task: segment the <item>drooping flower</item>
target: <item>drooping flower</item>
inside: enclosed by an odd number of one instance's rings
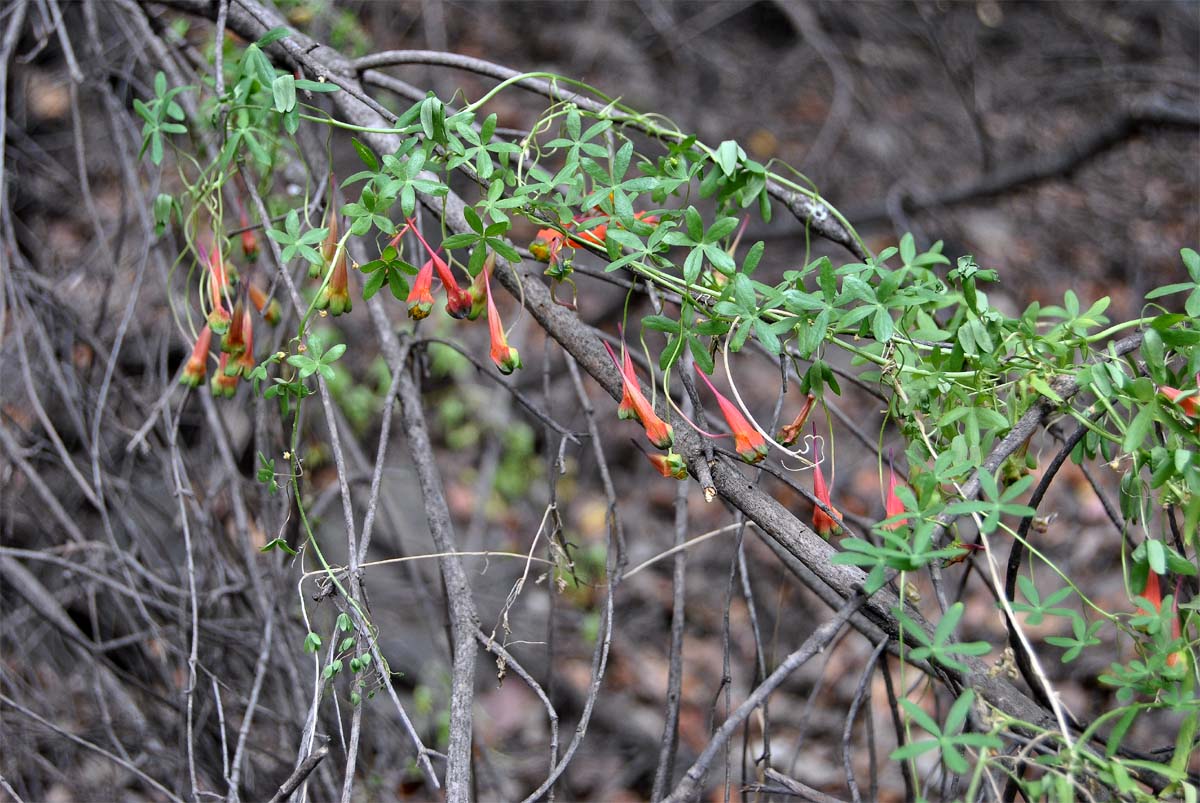
[[[716,397],[723,415],[734,436],[736,452],[748,463],[756,463],[765,457],[769,449],[764,438],[749,422],[737,407],[719,392],[700,368],[696,365],[696,371]]]
[[[246,259],[251,262],[256,261],[259,253],[259,247],[253,228],[251,230],[246,211],[239,200],[239,220],[242,231],[240,235],[243,253]]]
[[[484,277],[488,323],[491,343],[490,356],[500,372],[506,375],[521,367],[521,362],[518,350],[514,347],[508,345],[490,288],[490,280],[485,271]]]
[[[255,283],[249,283],[248,288],[250,300],[258,311],[271,326],[276,326],[281,318],[281,307],[277,299],[272,298],[268,303],[265,293]]]
[[[349,295],[347,261],[346,251],[344,247],[337,251],[330,277],[316,300],[315,309],[326,310],[331,314],[337,316],[352,310],[352,301]]]
[[[814,506],[813,525],[815,531],[824,538],[828,539],[832,536],[841,534],[842,529],[838,521],[819,506]],[[816,464],[814,470],[814,496],[841,518],[841,513],[832,506],[830,490],[825,480],[821,466],[821,453],[818,445],[816,456]]]
[[[618,359],[612,348],[605,341],[604,345],[615,365],[621,373],[624,391],[622,405],[626,404],[626,399],[636,418],[642,424],[651,443],[661,449],[669,449],[673,443],[673,430],[671,425],[661,419],[655,412],[653,407],[641,392],[631,360],[627,360],[624,365]]]
[[[215,397],[232,398],[236,393],[238,381],[238,373],[229,374],[229,353],[221,353],[218,371],[213,376],[210,382],[212,393]]]
[[[1160,579],[1157,573],[1150,568],[1147,574],[1145,587],[1141,595],[1151,603],[1157,613],[1161,613],[1163,604]],[[1173,641],[1181,636],[1181,626],[1178,607],[1178,600],[1181,589],[1181,577],[1177,581],[1172,609],[1172,629],[1171,634]],[[1166,658],[1166,666],[1175,667],[1183,657],[1182,651],[1175,651]]]
[[[1181,635],[1181,619],[1179,611],[1179,601],[1182,589],[1182,577],[1177,577],[1172,609],[1173,613],[1172,620],[1172,640],[1178,640]],[[1184,657],[1184,651],[1178,650],[1169,655],[1166,661],[1166,666],[1174,668]]]
[[[629,352],[627,348],[623,350],[622,368],[621,366],[622,375],[629,380],[623,384],[623,395],[618,407],[618,418],[624,420],[639,419],[639,414],[635,404],[634,398],[631,392],[641,394],[640,384]]]
[[[528,247],[530,252],[536,260],[553,266],[558,264],[565,236],[560,231],[550,228],[538,230],[534,239]]]
[[[485,311],[487,295],[485,284],[494,267],[496,257],[495,252],[489,251],[479,273],[473,280],[467,291],[471,301],[470,309],[467,315],[467,320],[475,320]]]
[[[235,304],[231,318],[231,322],[221,341],[221,351],[228,354],[235,359],[240,356],[245,349],[245,339],[244,326],[246,319],[246,308],[240,295]]]
[[[799,440],[803,428],[814,406],[815,400],[815,394],[809,393],[800,412],[791,424],[784,426],[776,439],[785,446],[791,446]]]
[[[906,509],[903,502],[896,493],[899,483],[889,456],[889,480],[885,506],[887,519],[906,513]],[[885,529],[893,531],[899,529],[908,522],[908,517],[898,519],[893,523],[884,525]]]
[[[231,317],[225,305],[225,299],[230,295],[231,285],[227,268],[221,255],[219,244],[214,241],[212,253],[206,254],[202,246],[200,246],[202,258],[206,256],[209,270],[207,279],[210,299],[210,311],[208,315],[208,324],[214,333],[222,336],[230,326]]]
[[[332,262],[337,250],[337,245],[340,235],[338,217],[334,209],[334,204],[332,192],[332,176],[331,178],[331,194],[326,208],[325,223],[328,230],[326,237],[321,246],[321,254],[323,262],[319,264],[310,263],[309,270],[309,277],[315,279],[320,278]]]
[[[423,264],[415,278],[406,301],[408,305],[408,316],[414,320],[420,320],[428,317],[432,309],[434,301],[431,291],[433,268],[433,260],[431,259]]]
[[[686,480],[688,475],[687,466],[681,455],[674,452],[665,453],[646,454],[648,458],[662,476],[679,480]]]
[[[1156,611],[1161,611],[1162,601],[1160,579],[1157,573],[1150,569],[1147,574],[1146,583],[1142,596],[1152,603]]]
[[[180,380],[182,384],[192,387],[197,387],[204,381],[207,370],[207,364],[211,341],[212,329],[206,324],[200,331],[190,356],[186,364]]]
[[[229,312],[225,308],[222,302],[218,302],[209,313],[207,319],[207,324],[213,332],[222,335],[228,330],[232,319]]]
[[[413,220],[409,219],[408,224],[430,256],[431,261],[446,291],[447,299],[446,310],[453,318],[461,319],[469,316],[472,308],[472,299],[469,293],[460,288],[449,266],[427,242]]]
[[[226,368],[227,372],[232,370],[235,375],[239,373],[248,378],[256,366],[253,345],[253,322],[249,306],[244,308],[242,327],[243,331],[244,347],[237,360]]]

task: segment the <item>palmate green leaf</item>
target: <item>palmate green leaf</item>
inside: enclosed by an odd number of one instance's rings
[[[1062,663],[1069,663],[1079,656],[1084,648],[1091,646],[1099,646],[1103,642],[1095,635],[1104,625],[1104,621],[1098,621],[1088,624],[1076,613],[1072,620],[1073,638],[1049,636],[1044,639],[1051,645],[1067,649],[1061,658]]]
[[[1065,608],[1055,607],[1073,594],[1074,590],[1070,585],[1059,589],[1043,600],[1033,580],[1027,575],[1019,575],[1017,581],[1017,585],[1028,604],[1016,602],[1011,603],[1014,611],[1027,613],[1026,624],[1032,626],[1041,625],[1045,616],[1069,617],[1073,618],[1079,615],[1073,610]]]
[[[961,601],[948,608],[931,637],[926,635],[921,627],[900,607],[893,608],[893,612],[913,638],[924,646],[912,649],[909,655],[915,660],[933,660],[955,671],[968,672],[970,667],[952,658],[956,655],[979,656],[991,651],[991,645],[986,642],[953,642],[949,640],[965,609]]]
[[[977,750],[1001,750],[1004,744],[997,735],[990,733],[961,733],[974,703],[974,692],[968,688],[954,703],[947,714],[945,726],[940,726],[919,706],[907,699],[901,698],[900,703],[908,717],[920,727],[929,733],[935,738],[911,742],[890,753],[891,760],[902,761],[911,759],[935,749],[940,749],[942,760],[948,770],[960,774],[967,773],[969,765],[959,748],[973,748]]]

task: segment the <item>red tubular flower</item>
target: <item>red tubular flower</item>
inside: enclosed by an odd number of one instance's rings
[[[618,418],[622,420],[640,419],[635,401],[631,393],[631,387],[633,392],[641,395],[640,385],[628,349],[623,350],[622,375],[628,379],[623,388],[623,396],[618,408]]]
[[[408,305],[408,315],[414,320],[420,320],[426,318],[431,312],[434,301],[431,291],[431,287],[433,271],[433,260],[431,259],[424,263],[415,278],[406,301]]]
[[[490,356],[500,372],[506,375],[510,374],[518,368],[522,367],[518,349],[507,344],[502,325],[490,289],[490,280],[484,271],[484,278],[486,297],[487,314],[491,341]]]
[[[815,506],[813,516],[813,526],[815,531],[827,540],[832,536],[841,534],[842,529],[837,520],[820,507]],[[816,464],[814,471],[814,495],[840,518],[841,514],[832,506],[830,490],[826,483],[820,463],[821,459],[819,447],[817,447]]]
[[[408,224],[430,256],[431,261],[446,291],[447,297],[446,311],[454,318],[461,319],[469,316],[473,306],[470,294],[460,288],[449,266],[426,241],[413,220],[409,220]]]
[[[1191,395],[1181,399],[1180,397],[1187,391],[1167,386],[1159,386],[1158,390],[1159,394],[1178,405],[1185,415],[1191,418],[1200,418],[1200,393],[1193,391]]]
[[[1160,579],[1156,572],[1149,570],[1147,575],[1146,584],[1142,596],[1151,603],[1156,611],[1161,613],[1162,607],[1162,597]],[[1172,622],[1172,639],[1178,639],[1181,634],[1181,625],[1178,610],[1178,600],[1181,589],[1181,578],[1177,581],[1174,598]],[[1166,658],[1166,666],[1175,667],[1183,657],[1182,651],[1175,651]]]
[[[577,235],[568,239],[567,243],[573,248],[585,247],[586,244],[601,248],[605,247],[607,228],[607,224],[600,224],[589,229],[583,230]]]
[[[673,452],[666,453],[647,454],[648,458],[662,476],[679,480],[686,480],[688,475],[686,465],[681,455]]]
[[[768,452],[768,447],[764,438],[749,422],[737,407],[719,392],[697,365],[695,369],[715,396],[735,440],[735,451],[747,462],[753,464],[763,459]]]
[[[222,258],[218,244],[214,240],[212,252],[206,256],[209,269],[208,283],[211,307],[208,317],[208,324],[214,333],[222,336],[229,328],[231,321],[231,316],[225,306],[225,298],[230,294],[231,286],[227,270]],[[201,246],[201,255],[205,257],[205,252]]]
[[[785,446],[790,446],[798,441],[801,431],[813,409],[815,401],[815,394],[809,393],[802,409],[792,423],[783,427],[776,439]]]
[[[236,362],[226,367],[227,372],[232,370],[235,375],[240,373],[248,378],[256,366],[253,345],[253,323],[250,308],[246,306],[243,312],[242,330],[243,330],[244,347]]]
[[[885,504],[886,514],[888,518],[902,514],[906,512],[904,504],[898,496],[896,490],[899,484],[889,457],[889,478],[888,489]],[[884,525],[885,529],[893,531],[899,529],[909,521],[907,517],[898,520],[890,524]]]
[[[309,276],[314,279],[322,277],[323,273],[331,264],[336,253],[338,240],[340,235],[338,217],[333,207],[332,184],[331,187],[331,195],[326,209],[325,222],[328,232],[326,237],[322,244],[320,252],[323,260],[322,264],[309,264]]]
[[[250,227],[247,214],[239,199],[238,203],[239,211],[239,220],[242,231],[240,235],[243,253],[247,260],[252,262],[257,260],[259,252],[259,246],[254,232]]]
[[[1152,570],[1148,570],[1145,588],[1142,595],[1144,597],[1153,604],[1156,611],[1161,611],[1162,603],[1162,599],[1160,581],[1158,574]]]
[[[471,305],[467,316],[467,320],[475,320],[486,310],[487,291],[485,285],[494,267],[496,257],[494,252],[489,252],[486,257],[479,273],[473,280],[467,291],[471,301]]]
[[[269,303],[264,292],[256,285],[252,283],[248,286],[250,300],[258,311],[271,326],[277,325],[281,318],[281,308],[277,299],[271,299]]]
[[[1179,639],[1181,635],[1181,621],[1179,613],[1179,600],[1182,589],[1182,577],[1178,577],[1176,583],[1173,605],[1172,630],[1172,639],[1175,640]],[[1174,667],[1183,659],[1184,655],[1183,650],[1177,650],[1169,655],[1166,661],[1167,667]]]
[[[222,353],[220,357],[219,370],[212,376],[211,385],[212,394],[216,397],[232,398],[236,393],[238,381],[238,376],[237,372],[230,374],[229,369],[229,353]]]
[[[606,245],[607,224],[600,224],[570,236],[554,228],[547,228],[539,230],[534,241],[530,243],[529,250],[535,259],[553,266],[559,263],[564,245],[574,250],[588,245],[603,249]],[[650,225],[658,224],[659,217],[641,211],[634,214],[635,219]],[[578,218],[565,226],[568,230],[573,229],[580,223],[584,223],[595,218]]]
[[[246,320],[246,309],[241,297],[239,297],[234,307],[230,324],[221,341],[221,351],[228,354],[233,358],[239,357],[245,349],[245,339],[244,324]]]
[[[182,384],[192,387],[197,387],[204,381],[207,370],[207,362],[211,341],[212,329],[206,324],[201,330],[194,345],[192,352],[186,364],[180,380]]]
[[[529,244],[529,251],[536,260],[553,265],[558,264],[560,252],[563,246],[564,236],[561,232],[551,228],[546,228],[538,231],[535,240]]]
[[[652,444],[661,449],[669,449],[673,443],[673,428],[658,416],[649,402],[641,392],[631,359],[627,359],[624,365],[618,360],[614,351],[608,344],[603,343],[622,376],[624,393],[621,405],[626,405],[626,399],[634,415],[644,427],[648,438]]]
[[[329,313],[336,316],[352,310],[352,301],[349,294],[348,284],[347,257],[343,247],[337,254],[329,280],[324,287],[319,295],[315,305],[316,309],[327,309]]]

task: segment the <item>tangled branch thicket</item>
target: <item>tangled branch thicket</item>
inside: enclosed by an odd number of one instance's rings
[[[1151,178],[1172,258],[1170,280],[1141,277],[1101,299],[1082,280],[1041,304],[1008,292],[988,260],[926,237],[927,212],[993,200],[1079,171],[1110,152],[1158,138],[1167,163],[1195,156],[1197,78],[1194,53],[1079,137],[1027,159],[1004,159],[974,95],[975,74],[927,7],[858,11],[795,3],[712,3],[681,22],[670,4],[645,3],[646,21],[680,59],[690,36],[754,13],[797,32],[830,76],[830,100],[806,155],[818,172],[829,168],[864,96],[843,37],[895,12],[955,85],[980,155],[977,179],[888,180],[881,202],[844,215],[758,131],[743,145],[721,130],[713,142],[574,78],[437,50],[368,50],[369,25],[310,3],[219,0],[61,4],[56,0],[14,0],[0,14],[0,273],[0,472],[0,745],[0,799],[695,799],[714,794],[810,799],[1194,799],[1197,793],[1197,535],[1200,530],[1200,271],[1195,193],[1174,207],[1168,179]],[[1114,40],[1135,45],[1147,18],[1163,43],[1197,29],[1194,10],[1159,7],[1156,16],[1107,16]],[[445,40],[441,3],[422,3],[426,38]],[[970,18],[999,31],[1006,6],[980,2]],[[864,237],[874,219],[898,230]]]

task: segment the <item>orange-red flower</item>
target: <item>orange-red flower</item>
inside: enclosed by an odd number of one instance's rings
[[[1146,585],[1142,596],[1152,603],[1157,612],[1161,612],[1162,606],[1162,598],[1160,580],[1158,574],[1152,570],[1148,570]],[[1172,624],[1172,639],[1178,639],[1181,634],[1181,626],[1178,608],[1178,600],[1182,582],[1178,581],[1174,598]],[[1183,657],[1182,651],[1176,651],[1167,656],[1166,665],[1172,667],[1176,666]]]
[[[679,480],[686,480],[688,475],[686,464],[680,454],[673,452],[665,453],[647,454],[648,459],[662,476]]]
[[[336,253],[338,240],[340,235],[338,217],[334,209],[334,204],[332,192],[332,176],[331,179],[331,194],[327,204],[324,223],[327,229],[327,234],[320,251],[323,262],[319,264],[310,263],[309,270],[309,276],[314,279],[320,278],[331,263]]]
[[[227,372],[232,370],[234,374],[240,373],[248,378],[256,366],[253,345],[253,322],[249,306],[243,309],[243,320],[242,324],[244,347],[236,362],[226,367]]]
[[[472,308],[472,299],[469,293],[460,288],[449,266],[427,242],[413,220],[409,219],[408,224],[430,256],[432,262],[445,289],[447,297],[446,312],[458,320],[469,316]]]
[[[238,375],[236,371],[231,374],[229,370],[229,353],[222,353],[220,357],[219,368],[210,381],[213,396],[231,398],[236,394]]]
[[[1191,391],[1192,395],[1180,399],[1187,391],[1167,386],[1159,386],[1158,393],[1178,405],[1185,415],[1191,418],[1200,418],[1200,393],[1195,390]]]
[[[240,295],[233,310],[230,324],[221,341],[221,351],[228,354],[233,358],[239,357],[245,349],[244,325],[246,320],[246,308]]]
[[[769,450],[764,438],[749,422],[737,407],[719,392],[700,368],[696,365],[696,371],[701,377],[715,396],[725,419],[732,432],[735,442],[735,450],[747,463],[755,463],[763,459]]]
[[[904,504],[895,491],[899,484],[889,458],[889,480],[885,506],[887,519],[907,512]],[[907,517],[883,526],[889,530],[898,530],[908,522]]]
[[[508,345],[498,313],[490,289],[490,280],[486,272],[484,272],[487,311],[490,339],[490,356],[500,372],[506,375],[521,367],[521,362],[518,350],[514,347]]]
[[[545,228],[538,231],[535,239],[529,246],[529,251],[538,261],[545,262],[553,266],[559,263],[564,246],[575,249],[589,245],[603,249],[606,244],[607,225],[603,223],[570,235],[553,228]],[[635,213],[634,218],[652,226],[658,222],[658,217],[642,211]],[[564,227],[570,231],[580,224],[596,218],[577,219]]]
[[[273,298],[268,302],[265,294],[255,283],[249,283],[248,289],[251,302],[268,323],[273,326],[277,325],[281,318],[281,308],[278,300]]]
[[[618,407],[618,418],[622,420],[641,419],[632,393],[641,394],[640,384],[628,349],[623,349],[621,370],[622,374],[628,381],[623,383],[623,395]]]
[[[653,407],[642,393],[631,360],[627,353],[624,364],[618,360],[612,348],[605,341],[604,345],[622,376],[624,393],[618,413],[619,417],[626,418],[631,416],[622,415],[622,407],[632,412],[632,416],[642,424],[651,443],[661,449],[668,449],[673,443],[673,428],[655,413]]]
[[[842,530],[838,520],[826,513],[820,506],[814,506],[813,525],[816,532],[826,539],[841,534]],[[832,506],[830,490],[826,483],[821,466],[821,453],[818,445],[816,455],[816,463],[814,471],[814,495],[840,518],[841,514]]]
[[[324,287],[319,295],[315,305],[316,309],[327,309],[329,313],[336,316],[352,310],[352,301],[349,294],[346,251],[343,247],[337,254],[329,280]]]
[[[207,362],[211,341],[212,329],[206,324],[201,330],[193,347],[192,352],[186,364],[180,380],[182,384],[192,387],[197,387],[204,381],[207,370]]]
[[[426,318],[431,312],[434,301],[431,291],[431,287],[433,271],[433,260],[431,259],[423,264],[415,278],[406,301],[408,305],[408,315],[414,320],[420,320]]]
[[[791,424],[784,426],[776,439],[785,446],[790,446],[798,441],[801,431],[813,409],[816,396],[810,392],[800,412]]]
[[[227,269],[220,252],[219,244],[214,241],[212,253],[206,255],[209,269],[208,282],[210,300],[210,311],[208,315],[208,324],[214,333],[222,336],[229,328],[231,321],[231,316],[225,306],[225,299],[230,293],[231,285]],[[202,257],[206,256],[202,245],[201,252]]]
[[[470,309],[466,317],[470,320],[475,320],[485,311],[487,295],[485,284],[494,267],[496,257],[494,252],[488,252],[479,274],[473,280],[467,291],[471,301]]]
[[[242,231],[240,235],[243,253],[247,260],[252,262],[257,259],[259,252],[259,246],[254,232],[250,227],[247,215],[239,200],[239,220]]]
[[[1156,611],[1161,611],[1162,601],[1160,579],[1157,573],[1149,569],[1147,576],[1145,588],[1142,595],[1154,605]]]

